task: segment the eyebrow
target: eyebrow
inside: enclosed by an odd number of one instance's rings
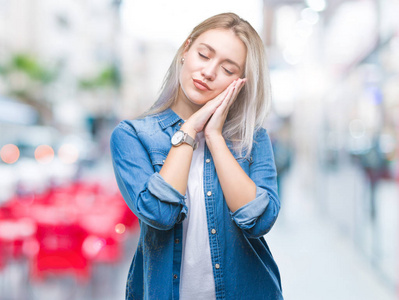
[[[241,68],[238,63],[237,63],[230,59],[225,59],[225,61],[234,65],[241,71]],[[211,52],[216,53],[216,50],[214,48],[209,45],[205,43],[200,43],[200,45],[202,45],[208,48]]]

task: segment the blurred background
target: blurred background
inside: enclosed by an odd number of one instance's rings
[[[117,189],[110,160],[109,145],[110,133],[120,120],[137,116],[150,107],[156,99],[164,76],[175,52],[194,26],[209,16],[226,11],[234,12],[250,22],[260,34],[267,48],[272,85],[273,104],[266,126],[274,146],[282,208],[274,229],[265,237],[280,268],[285,299],[383,300],[399,299],[398,277],[399,257],[399,192],[398,138],[399,132],[399,0],[219,0],[215,1],[107,0],[0,0],[0,299],[123,299],[127,272],[136,247],[138,235],[137,219],[127,208]]]

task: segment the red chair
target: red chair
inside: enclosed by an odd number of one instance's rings
[[[125,227],[121,222],[123,214],[123,207],[109,203],[101,202],[100,198],[93,207],[88,211],[82,212],[78,219],[79,221],[79,225],[87,231],[89,235],[84,242],[83,246],[83,250],[87,258],[92,262],[114,263],[120,260],[123,254],[123,243],[125,230],[120,229]]]
[[[0,219],[0,242],[1,246],[0,251],[0,256],[2,256],[5,261],[9,259],[18,259],[22,257],[25,253],[27,249],[25,242],[30,239],[35,235],[37,229],[37,225],[32,219],[26,218],[19,218],[21,219],[13,218]]]
[[[81,227],[74,224],[67,224],[51,225],[39,224],[36,237],[39,244],[39,249],[37,255],[34,256],[31,262],[31,276],[36,280],[41,280],[47,275],[56,275],[71,274],[83,281],[87,281],[89,277],[89,264],[87,259],[82,252],[82,245],[87,234]]]

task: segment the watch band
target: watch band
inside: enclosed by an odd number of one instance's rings
[[[190,136],[185,132],[181,130],[179,130],[175,132],[171,139],[171,142],[173,146],[179,146],[183,143],[185,143],[193,147],[194,150],[196,150],[198,146],[198,143]]]
[[[198,146],[198,142],[194,141],[196,140],[192,138],[192,137],[187,134],[189,133],[184,133],[184,135],[183,142],[188,144],[193,147],[194,150],[196,150]]]

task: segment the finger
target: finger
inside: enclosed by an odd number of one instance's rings
[[[220,104],[215,110],[205,126],[207,127],[210,122],[213,124],[212,127],[219,123],[223,124],[227,115],[228,109],[228,104],[229,100],[232,96],[236,88],[236,80],[233,82],[226,88],[224,97]]]
[[[242,86],[243,88],[247,80],[246,78],[242,78],[244,79],[240,79],[239,83],[239,87],[238,92],[242,89]]]
[[[224,100],[220,105],[218,108],[219,111],[223,113],[227,111],[225,110],[228,110],[228,104],[236,89],[235,85],[234,87],[233,85],[229,90]]]
[[[228,102],[229,106],[230,107],[235,101],[238,95],[242,88],[245,84],[246,80],[246,78],[242,79],[239,79],[237,82],[236,88],[235,88],[234,92]]]
[[[232,89],[233,91],[236,85],[236,80],[235,80],[224,90],[222,99],[223,101],[230,96]]]
[[[232,90],[231,88],[227,88],[227,89],[210,101],[208,101],[206,105],[198,111],[197,112],[196,114],[202,115],[202,118],[204,118],[207,120],[214,114],[223,103],[226,98],[226,97],[230,97]]]
[[[236,94],[237,96],[245,84],[246,80],[246,78],[242,79],[240,79],[238,83],[237,83],[235,96]]]
[[[229,99],[234,91],[235,87],[237,83],[237,80],[234,80],[225,90],[216,97],[210,101],[208,101],[206,105],[207,111],[209,111],[212,115],[220,105],[227,99]]]
[[[226,88],[226,89],[213,99],[207,102],[205,106],[211,107],[215,107],[216,108],[222,103],[226,96],[228,92],[229,88]]]

